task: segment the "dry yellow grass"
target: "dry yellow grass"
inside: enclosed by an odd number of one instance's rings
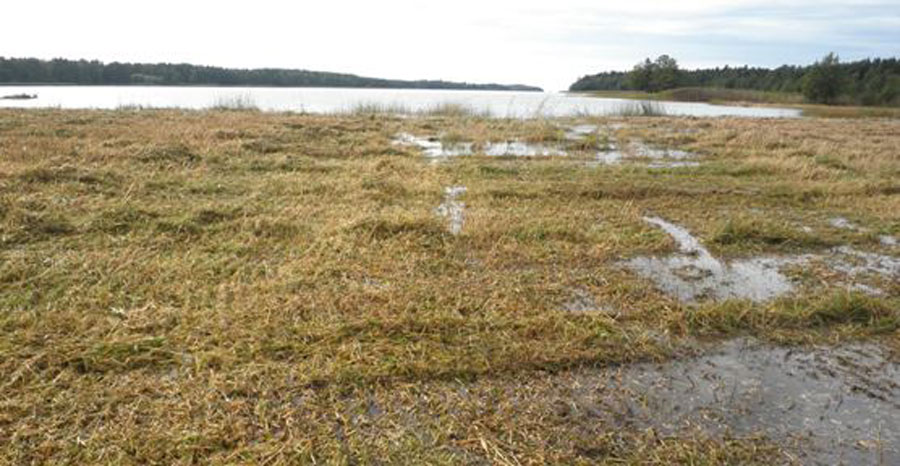
[[[840,243],[879,250],[877,234],[900,235],[900,122],[892,121],[647,118],[589,121],[597,124],[622,123],[609,133],[620,140],[640,139],[696,151],[705,163],[695,168],[656,171],[632,165],[584,167],[594,147],[565,140],[563,127],[575,120],[492,120],[461,115],[403,118],[387,115],[318,116],[237,111],[0,111],[0,462],[9,463],[395,463],[493,463],[594,462],[670,464],[785,461],[778,446],[763,438],[712,439],[691,432],[672,439],[568,416],[557,408],[559,378],[573,370],[676,357],[696,338],[721,339],[742,333],[785,343],[897,337],[900,285],[887,283],[885,297],[850,296],[827,271],[803,270],[797,295],[764,304],[729,302],[692,306],[677,302],[617,265],[622,258],[672,250],[671,239],[640,219],[650,212],[681,223],[726,257],[791,251],[812,252]],[[428,163],[414,148],[395,146],[390,140],[400,131],[477,142],[516,139],[566,145],[571,157],[540,159],[465,157],[449,163]],[[466,223],[461,235],[452,236],[434,210],[450,185],[465,185]],[[573,314],[562,309],[576,288],[619,313]],[[828,229],[833,216],[845,216],[869,231]]]

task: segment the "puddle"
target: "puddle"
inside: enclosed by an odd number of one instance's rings
[[[561,149],[554,147],[537,144],[531,144],[519,141],[505,141],[507,142],[489,143],[484,147],[484,154],[490,156],[536,157],[566,156],[568,154]]]
[[[474,155],[479,153],[472,142],[445,143],[436,137],[421,137],[406,133],[399,133],[392,142],[396,145],[418,147],[426,157],[434,159]],[[560,148],[538,144],[533,144],[515,140],[509,141],[487,143],[481,152],[488,156],[534,157],[567,156],[566,152]]]
[[[866,274],[872,274],[886,276],[900,276],[900,259],[885,255],[860,251],[847,246],[842,246],[833,250],[837,260],[832,260],[832,268],[853,277],[860,276]]]
[[[842,229],[858,231],[859,227],[851,222],[847,219],[843,217],[835,217],[828,220],[829,225],[835,228]]]
[[[637,158],[660,159],[672,159],[681,160],[695,158],[694,154],[683,150],[660,148],[651,146],[639,140],[633,140],[627,145],[628,152]]]
[[[444,200],[436,209],[437,216],[445,217],[449,223],[449,231],[454,235],[458,235],[462,230],[464,222],[464,212],[465,204],[457,199],[467,191],[466,187],[460,186],[445,187]]]
[[[843,217],[833,217],[828,220],[829,225],[834,228],[862,232],[869,232],[869,229],[861,227],[854,223]],[[897,246],[900,242],[896,237],[889,235],[880,235],[878,239],[881,245],[890,247]]]
[[[653,281],[661,291],[690,303],[706,300],[746,299],[756,302],[767,301],[792,291],[794,287],[790,279],[779,271],[782,266],[822,262],[829,269],[844,275],[851,281],[834,283],[873,295],[884,295],[883,290],[864,282],[871,278],[900,278],[900,259],[891,256],[861,251],[848,246],[837,247],[824,254],[812,254],[772,257],[757,257],[726,262],[717,259],[687,230],[657,217],[644,217],[645,221],[662,229],[678,243],[679,253],[666,257],[636,257],[622,264],[641,276]]]
[[[473,151],[473,143],[460,143],[446,144],[435,137],[421,137],[406,133],[399,133],[392,142],[396,145],[418,147],[427,158],[442,158],[460,156],[472,155]]]
[[[674,361],[663,365],[644,364],[625,367],[604,380],[614,380],[605,387],[609,392],[594,401],[588,400],[594,410],[618,417],[622,427],[653,428],[664,435],[677,435],[691,426],[712,435],[744,435],[763,434],[789,448],[799,446],[804,458],[825,464],[900,464],[900,365],[890,361],[882,348],[874,344],[855,344],[834,348],[797,349],[769,347],[749,339],[740,339],[726,343],[715,352],[700,357]]]
[[[628,364],[612,368],[586,368],[547,373],[540,371],[503,381],[488,377],[473,381],[428,381],[418,384],[414,395],[400,391],[380,391],[354,397],[340,397],[334,409],[345,414],[360,441],[383,436],[386,422],[398,429],[397,438],[435,430],[435,421],[450,413],[462,426],[476,424],[488,412],[501,421],[532,423],[537,429],[548,426],[552,429],[551,441],[536,440],[545,448],[568,448],[571,441],[620,432],[627,438],[635,433],[648,433],[678,442],[696,435],[727,443],[729,439],[761,436],[783,449],[782,462],[793,464],[900,464],[900,365],[889,351],[875,343],[855,343],[831,347],[773,347],[746,337],[709,346],[701,353],[661,363]],[[599,456],[581,456],[584,462],[603,461]]]
[[[597,133],[599,131],[599,127],[595,125],[584,124],[582,125],[577,125],[566,128],[565,139],[572,141],[580,141],[585,137],[589,135]]]
[[[672,161],[670,162],[659,161],[655,162],[652,162],[647,165],[648,168],[653,169],[675,168],[698,167],[701,165],[699,162],[691,161]]]
[[[730,299],[746,299],[758,302],[766,301],[791,291],[793,287],[789,279],[778,271],[780,266],[791,261],[786,259],[761,257],[725,263],[715,258],[687,230],[657,217],[645,217],[644,220],[662,229],[674,239],[678,245],[680,254],[662,258],[652,257],[638,257],[625,262],[625,266],[642,276],[653,280],[661,290],[685,302],[694,302],[705,299],[725,300]]]
[[[610,144],[606,150],[598,152],[593,165],[616,165],[622,163],[624,158],[624,154],[618,150],[614,144]]]
[[[695,154],[683,150],[656,148],[648,145],[641,141],[631,141],[623,148],[616,142],[614,138],[610,137],[609,143],[599,151],[590,165],[594,166],[601,165],[617,165],[625,162],[642,163],[649,169],[683,168],[701,166],[700,162],[691,159],[697,158]]]
[[[396,145],[416,147],[421,150],[424,156],[437,161],[452,157],[476,155],[480,153],[492,157],[557,157],[569,155],[566,151],[556,146],[530,143],[514,140],[499,142],[491,142],[484,145],[483,150],[470,142],[445,143],[437,137],[421,137],[406,133],[398,133],[392,142]],[[625,162],[642,163],[648,168],[655,169],[694,167],[700,166],[700,162],[689,160],[695,158],[694,154],[681,150],[654,148],[640,141],[632,141],[623,149],[611,136],[606,146],[600,149],[593,160],[588,162],[588,166],[617,165]],[[593,125],[578,125],[566,128],[565,138],[569,140],[581,140],[586,136],[598,132],[600,127]]]

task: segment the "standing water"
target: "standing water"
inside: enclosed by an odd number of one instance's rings
[[[212,107],[234,105],[254,107],[266,111],[295,111],[317,113],[347,112],[359,108],[398,110],[414,112],[427,111],[447,105],[461,106],[476,112],[498,117],[522,118],[544,116],[609,115],[630,114],[637,103],[632,100],[588,97],[583,95],[560,93],[452,90],[326,88],[204,87],[119,86],[0,86],[0,95],[24,94],[37,95],[35,100],[0,100],[0,107],[33,108],[106,109],[134,107],[204,109]],[[703,103],[659,102],[653,105],[666,115],[711,117],[728,116],[770,118],[786,118],[799,117],[800,111],[792,109],[744,107],[713,105]]]

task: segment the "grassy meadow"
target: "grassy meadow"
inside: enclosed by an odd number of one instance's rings
[[[690,229],[718,258],[820,253],[841,245],[887,254],[893,251],[878,238],[900,235],[900,121],[887,119],[717,119],[642,117],[506,120],[455,112],[409,117],[377,112],[334,115],[279,114],[250,111],[136,111],[0,110],[0,464],[418,464],[520,464],[565,463],[653,464],[792,463],[777,440],[759,435],[721,438],[691,431],[672,436],[574,414],[565,401],[575,373],[681,358],[702,346],[745,335],[780,345],[871,341],[900,351],[900,282],[871,277],[883,293],[874,296],[849,289],[840,274],[821,266],[791,268],[796,291],[763,304],[738,300],[682,303],[619,264],[631,257],[672,253],[677,245],[642,217],[656,215]],[[445,142],[515,140],[563,147],[567,157],[460,157],[435,162],[392,140],[399,133],[438,137]],[[652,169],[639,164],[591,165],[596,148],[611,141],[643,141],[697,153],[698,166]],[[449,186],[464,186],[465,222],[458,236],[435,211]],[[571,312],[565,303],[588,295],[603,311]],[[587,122],[602,130],[579,139],[566,138],[566,127]],[[833,228],[829,221],[845,217],[860,229]]]

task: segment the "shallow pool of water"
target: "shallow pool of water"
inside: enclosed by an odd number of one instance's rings
[[[655,283],[658,289],[684,302],[692,303],[707,300],[745,299],[757,302],[767,301],[793,291],[794,283],[780,271],[783,267],[794,265],[820,264],[834,273],[831,286],[840,286],[873,295],[880,295],[885,292],[879,286],[885,282],[900,280],[900,259],[892,256],[859,250],[849,246],[836,247],[824,253],[814,253],[773,256],[764,256],[725,260],[716,258],[686,229],[658,217],[645,217],[644,221],[661,229],[671,236],[678,246],[678,252],[664,257],[636,257],[621,263],[624,267]]]
[[[676,435],[685,428],[697,428],[711,435],[751,435],[760,433],[787,446],[797,446],[805,458],[817,464],[898,464],[900,456],[900,366],[889,359],[885,351],[878,345],[861,343],[831,348],[824,347],[793,349],[767,346],[752,340],[739,339],[730,342],[703,356],[660,364],[646,364],[624,367],[616,376],[608,377],[607,396],[599,397],[596,409],[621,415],[626,427],[653,428],[664,435]],[[586,377],[582,383],[589,385],[593,382]]]
[[[545,157],[566,156],[567,154],[564,150],[556,146],[530,143],[515,140],[498,142],[490,142],[485,144],[481,148],[470,142],[443,142],[440,138],[433,136],[428,137],[422,136],[417,136],[407,133],[399,133],[393,140],[393,144],[403,146],[415,147],[419,148],[424,156],[434,159],[440,159],[481,154],[494,157]]]
[[[23,94],[37,94],[38,98],[30,100],[0,100],[0,107],[37,108],[53,107],[83,109],[89,108],[110,109],[129,106],[201,109],[237,102],[267,111],[292,111],[318,113],[348,112],[363,106],[370,108],[398,109],[413,112],[427,111],[449,104],[462,106],[479,113],[487,113],[493,116],[517,118],[584,115],[617,115],[634,107],[635,101],[630,100],[588,97],[583,95],[562,93],[443,90],[319,88],[276,88],[254,87],[235,88],[211,87],[113,86],[0,86],[0,95]],[[703,103],[659,102],[658,107],[668,115],[708,117],[731,116],[771,118],[793,118],[801,116],[799,110],[790,109],[712,105]]]

